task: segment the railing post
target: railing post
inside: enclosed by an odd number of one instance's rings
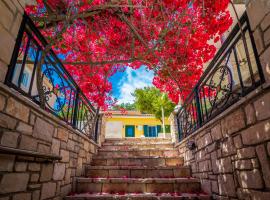
[[[200,101],[199,92],[198,85],[196,86],[194,92],[195,90],[195,101],[197,116],[197,122],[199,123],[197,123],[200,128],[202,125],[202,114],[201,110]]]
[[[79,90],[77,87],[75,98],[74,108],[74,112],[72,122],[73,128],[77,129],[76,128],[77,118],[78,108],[78,104],[79,94]]]

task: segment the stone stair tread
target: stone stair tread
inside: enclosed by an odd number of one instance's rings
[[[143,149],[137,148],[130,148],[125,150],[123,149],[118,150],[102,149],[97,150],[100,152],[126,152],[141,151],[178,151],[173,148],[159,148],[161,149],[155,148],[147,148]]]
[[[140,142],[132,143],[128,142],[130,143],[126,142],[114,142],[116,143],[109,142],[105,142],[101,145],[104,146],[119,146],[123,145],[128,146],[143,145],[167,145],[165,144],[170,145],[174,145],[174,143],[170,142],[150,142],[144,141],[146,142]]]
[[[193,199],[210,200],[210,196],[206,194],[202,193],[195,194],[191,193],[163,193],[159,194],[153,193],[135,193],[119,194],[99,193],[94,194],[96,193],[91,194],[87,193],[83,193],[79,194],[76,194],[70,195],[65,198],[65,200],[80,199],[78,200],[89,199],[107,199],[105,200],[116,199],[123,200],[128,199],[133,200],[131,199],[151,200],[160,200],[179,199],[188,199],[192,200]]]
[[[77,183],[137,183],[138,184],[143,183],[141,184],[150,183],[200,183],[200,180],[196,178],[91,178],[79,177],[76,179]]]
[[[157,166],[153,167],[155,166],[150,167],[146,166],[117,166],[119,165],[115,166],[110,166],[102,165],[100,166],[88,166],[86,167],[87,171],[89,168],[89,170],[94,169],[114,169],[112,170],[117,169],[136,169],[141,170],[139,169],[143,170],[145,169],[149,170],[153,169],[154,170],[161,169],[159,170],[166,169],[168,170],[173,169],[190,169],[190,167],[188,166]]]
[[[99,155],[97,155],[92,158],[94,159],[184,159],[181,157],[174,157],[176,156],[172,157],[156,156],[134,156],[120,157],[116,158],[108,157],[110,158],[105,158]]]

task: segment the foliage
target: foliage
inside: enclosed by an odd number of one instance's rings
[[[151,70],[155,71],[154,85],[162,91],[167,93],[172,101],[177,103],[180,95],[182,99],[186,97],[202,73],[202,65],[213,57],[216,50],[215,46],[208,44],[210,40],[218,41],[220,36],[228,29],[232,22],[227,7],[230,0],[122,0],[36,0],[38,5],[29,5],[26,9],[49,42],[59,37],[53,48],[60,55],[66,67],[73,76],[89,99],[97,105],[105,108],[113,100],[109,94],[112,88],[111,84],[107,79],[117,71],[122,70],[124,65],[133,67],[135,69],[144,64]],[[61,37],[56,36],[61,32]]]
[[[154,114],[156,118],[162,121],[162,113],[161,109],[163,106],[164,112],[164,117],[168,117],[173,110],[175,106],[175,104],[169,100],[168,95],[164,93],[160,92],[161,91],[154,87],[146,87],[143,89],[136,89],[134,93],[135,99],[135,105],[138,110],[144,113],[147,113]]]
[[[113,110],[117,110],[124,109],[128,111],[136,110],[135,104],[133,103],[120,103],[122,104],[117,105],[119,104],[113,106],[112,109]]]

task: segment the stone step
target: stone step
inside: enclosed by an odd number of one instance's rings
[[[94,194],[86,193],[82,193],[80,194],[72,194],[69,196],[65,197],[65,200],[89,200],[93,199],[96,200],[209,200],[211,199],[209,195],[202,193],[195,194],[189,193],[163,193],[159,194],[153,193],[143,193],[139,194],[139,193],[118,194],[108,194],[106,193],[102,194],[98,193]]]
[[[76,178],[76,192],[79,193],[91,192],[92,193],[168,193],[179,192],[196,193],[201,192],[201,188],[200,181],[194,178],[147,178],[145,179],[139,178],[84,178]]]
[[[158,145],[165,144],[169,144],[173,145],[174,143],[170,141],[150,141],[152,140],[148,141],[147,140],[145,141],[127,141],[123,140],[125,141],[106,141],[102,144],[105,145],[134,145],[132,146],[136,145],[151,144],[156,145],[154,144]]]
[[[95,178],[99,177],[102,178],[108,178],[106,177],[115,178],[127,177],[132,178],[177,178],[190,177],[191,175],[191,171],[190,167],[152,167],[130,166],[126,166],[122,167],[116,166],[90,166],[86,168],[86,177]]]
[[[174,149],[174,144],[170,143],[158,144],[138,144],[134,145],[124,144],[112,145],[114,144],[103,143],[102,145],[102,149],[107,150],[129,150],[138,149],[142,150],[147,149]]]
[[[98,153],[98,156],[105,158],[119,158],[124,157],[143,156],[147,156],[152,157],[150,156],[168,157],[177,157],[179,154],[177,150],[139,150],[141,149],[135,150],[122,150],[114,151],[101,149]]]
[[[95,156],[92,161],[92,165],[111,166],[146,166],[150,167],[165,166],[183,166],[184,160],[182,157],[174,157],[170,158],[158,157],[141,157],[113,158],[103,158],[96,156]]]
[[[173,141],[169,138],[117,138],[113,139],[114,138],[110,139],[105,139],[105,142],[171,142]]]

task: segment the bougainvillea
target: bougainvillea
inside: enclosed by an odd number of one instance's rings
[[[201,75],[203,64],[211,59],[214,55],[216,48],[208,42],[211,40],[217,42],[220,36],[228,29],[232,22],[227,7],[230,0],[103,0],[37,0],[37,4],[28,6],[26,10],[48,40],[53,40],[59,32],[64,29],[63,33],[53,48],[63,59],[65,66],[71,73],[89,99],[97,105],[104,108],[113,100],[110,96],[111,84],[107,79],[125,66],[129,66],[135,69],[144,64],[151,70],[155,71],[154,85],[162,91],[166,92],[176,104],[180,98],[185,98]]]

